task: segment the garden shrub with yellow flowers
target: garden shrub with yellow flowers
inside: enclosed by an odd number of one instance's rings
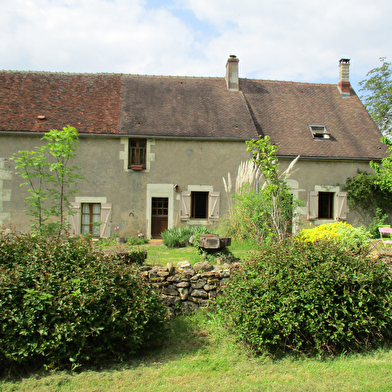
[[[355,252],[364,251],[368,250],[371,243],[371,234],[363,227],[355,227],[345,222],[336,222],[328,224],[322,224],[316,227],[309,229],[302,229],[296,238],[304,242],[311,242],[313,243],[319,240],[327,240],[339,242],[341,246],[347,250]]]

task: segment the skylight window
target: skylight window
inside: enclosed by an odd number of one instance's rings
[[[314,139],[326,140],[330,140],[331,138],[331,134],[329,133],[324,125],[309,125],[309,128]]]

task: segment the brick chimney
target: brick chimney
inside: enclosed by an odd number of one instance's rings
[[[338,87],[342,96],[347,97],[351,96],[350,95],[350,86],[349,75],[350,59],[341,59],[339,62],[339,80]]]
[[[239,59],[234,55],[230,55],[229,59],[227,60],[226,67],[226,74],[225,81],[226,79],[227,89],[230,91],[239,91],[239,82],[238,69],[238,65]]]

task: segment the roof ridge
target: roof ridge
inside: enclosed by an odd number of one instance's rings
[[[247,78],[240,78],[240,80],[247,80],[263,82],[283,83],[288,84],[310,85],[329,86],[336,86],[337,84],[338,83],[333,84],[335,83],[308,82],[287,81],[283,80],[271,79],[265,79]]]
[[[121,73],[117,73],[113,72],[114,73],[104,72],[78,72],[56,71],[50,71],[22,70],[6,70],[2,69],[4,70],[0,70],[0,73],[9,73],[30,74],[46,74],[71,75],[69,76],[76,75],[84,75],[88,76],[97,75],[97,76],[102,75],[114,76],[118,75],[122,75]]]
[[[38,74],[49,75],[54,74],[58,75],[79,76],[121,76],[147,78],[177,79],[185,79],[218,80],[224,79],[224,76],[200,76],[178,75],[167,75],[145,74],[122,73],[120,72],[78,72],[56,71],[46,71],[26,70],[28,71],[20,70],[0,70],[0,73],[8,73],[31,74]],[[269,79],[245,78],[238,78],[241,80],[248,80],[262,82],[280,83],[289,84],[305,85],[326,86],[336,86],[338,83],[328,83],[306,82],[289,81],[285,80]]]
[[[197,76],[177,75],[165,75],[145,74],[122,74],[120,75],[127,76],[135,77],[162,78],[166,78],[170,79],[171,78],[175,79],[176,78],[195,79],[224,79],[224,77],[214,76]]]
[[[7,70],[1,69],[0,73],[8,73],[31,74],[44,74],[51,75],[49,74],[66,75],[75,75],[98,76],[102,75],[111,76],[122,76],[137,77],[160,78],[171,78],[202,79],[224,79],[224,77],[214,76],[199,76],[177,75],[166,75],[144,74],[139,74],[116,72],[78,72],[56,71],[51,71],[21,70]]]

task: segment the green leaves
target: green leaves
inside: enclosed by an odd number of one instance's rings
[[[365,254],[354,254],[348,251],[337,242],[319,241],[308,243],[288,241],[282,244],[272,243],[262,248],[259,254],[244,263],[241,270],[234,274],[217,303],[228,326],[239,338],[249,344],[256,352],[267,351],[274,353],[278,351],[294,351],[309,354],[338,353],[344,351],[367,349],[391,341],[392,305],[392,279],[386,265],[378,261],[367,258]]]
[[[259,242],[274,239],[281,241],[287,236],[291,234],[292,223],[296,218],[294,212],[297,206],[300,204],[298,200],[293,200],[293,197],[289,190],[289,186],[285,183],[285,179],[292,169],[299,157],[294,160],[286,171],[281,174],[278,169],[277,145],[271,144],[269,135],[256,141],[253,139],[246,142],[247,146],[247,151],[252,151],[252,157],[250,161],[257,165],[258,169],[252,173],[252,178],[259,177],[258,171],[263,174],[263,180],[255,190],[250,189],[249,184],[244,185],[239,193],[237,189],[234,197],[235,202],[230,211],[228,222],[227,234],[238,240],[249,239]]]
[[[252,151],[252,156],[251,160],[257,165],[258,165],[263,174],[266,181],[271,183],[272,186],[280,184],[283,180],[279,180],[278,169],[278,160],[276,155],[278,150],[278,146],[270,143],[270,136],[266,136],[258,140],[257,141],[253,139],[249,141],[246,141],[247,146],[247,151]]]
[[[22,184],[30,187],[28,191],[30,195],[25,199],[29,207],[27,213],[32,216],[31,225],[33,231],[41,234],[52,231],[53,227],[58,234],[66,231],[65,212],[70,212],[70,206],[69,197],[76,192],[77,180],[84,179],[83,176],[77,173],[81,169],[75,166],[70,166],[70,161],[75,157],[79,141],[77,132],[75,128],[68,126],[59,131],[54,129],[45,134],[43,138],[48,143],[32,151],[20,151],[13,156],[19,176],[28,180]],[[58,218],[58,223],[45,226],[46,222],[53,217]]]
[[[361,87],[360,91],[363,91],[367,94],[361,97],[361,98],[367,110],[382,133],[391,127],[390,118],[388,114],[392,107],[392,78],[391,80],[392,71],[391,62],[386,62],[384,58],[381,58],[382,63],[381,67],[377,67],[368,72],[367,78],[359,83]]]
[[[160,298],[144,280],[135,268],[93,250],[92,243],[78,238],[58,239],[48,239],[38,236],[8,234],[0,232],[0,357],[3,372],[12,367],[40,363],[52,367],[71,367],[71,357],[77,366],[91,362],[102,360],[125,358],[143,347],[158,343],[162,340],[167,311]]]

